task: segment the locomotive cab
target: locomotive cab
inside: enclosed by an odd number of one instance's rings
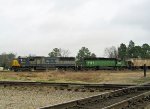
[[[11,70],[18,71],[19,67],[20,69],[20,64],[18,60],[17,59],[13,59],[12,62],[11,66]]]
[[[25,65],[26,67],[26,59],[28,58],[24,57],[20,57],[20,55],[17,59],[13,59],[12,62],[11,66],[11,70],[16,71],[14,72],[21,70]]]

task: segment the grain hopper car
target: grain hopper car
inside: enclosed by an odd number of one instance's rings
[[[143,69],[144,63],[146,65],[149,70],[150,68],[150,59],[146,59],[136,58],[131,58],[133,59],[129,59],[127,60],[129,68],[130,69]]]

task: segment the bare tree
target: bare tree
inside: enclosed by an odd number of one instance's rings
[[[113,47],[107,48],[105,50],[105,55],[109,58],[118,58],[118,50],[115,46],[111,46]]]
[[[61,56],[64,57],[68,57],[70,55],[70,51],[66,49],[60,49]]]
[[[48,54],[50,57],[68,57],[70,53],[70,51],[66,49],[59,48],[55,48],[52,50],[53,51]]]

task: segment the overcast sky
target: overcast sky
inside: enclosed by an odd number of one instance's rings
[[[42,55],[46,56],[54,47],[69,49],[71,52],[70,56],[75,56],[80,48],[83,46],[88,47],[90,51],[94,52],[97,56],[101,57],[104,56],[104,49],[113,45],[118,47],[121,42],[127,44],[131,40],[140,45],[141,44],[146,43],[150,44],[150,0],[0,0],[0,53],[5,52],[13,52],[18,54],[16,55],[27,55],[31,54]]]

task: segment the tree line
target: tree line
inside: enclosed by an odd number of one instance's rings
[[[105,48],[105,49],[104,53],[106,57],[111,58],[117,58],[123,60],[125,60],[131,58],[150,58],[150,45],[149,45],[146,43],[141,46],[140,46],[136,44],[131,40],[128,45],[127,45],[123,43],[121,43],[119,47],[111,46],[113,47]],[[83,47],[78,51],[76,58],[77,62],[81,62],[82,63],[84,58],[95,57],[96,57],[95,53],[90,52],[89,48]],[[70,53],[70,51],[69,50],[54,48],[49,54],[50,57],[68,57]]]
[[[76,60],[78,64],[82,64],[82,63],[84,60],[84,58],[91,58],[89,57],[93,58],[91,57],[96,57],[95,53],[90,52],[90,50],[88,48],[84,47],[82,47],[78,52],[77,57],[76,55]],[[50,57],[68,57],[70,53],[70,51],[65,49],[58,48],[54,48],[49,54]]]
[[[122,42],[118,48],[114,47],[116,46],[109,47],[111,48],[106,48],[105,51],[105,55],[106,53],[107,57],[112,58],[119,58],[123,60],[131,58],[150,58],[150,45],[146,43],[141,46],[137,45],[131,40],[128,45],[127,45],[123,43]]]
[[[109,58],[118,58],[124,60],[130,58],[150,58],[150,45],[146,44],[146,43],[141,46],[137,45],[131,40],[128,45],[127,45],[123,43],[122,42],[118,48],[114,46],[107,48],[105,50],[104,54]],[[76,60],[78,64],[82,63],[85,57],[86,58],[92,58],[97,57],[95,53],[93,53],[86,47],[81,47],[78,52],[76,56]],[[1,54],[0,55],[0,67],[9,68],[10,68],[11,64],[11,62],[15,57],[16,59],[16,54],[12,53],[3,53]],[[59,48],[55,48],[48,54],[50,58],[51,57],[69,57],[70,53],[70,51],[66,49]],[[30,54],[29,56],[31,56]]]
[[[3,67],[7,69],[11,67],[11,64],[12,60],[17,56],[13,53],[4,53],[0,54],[0,67]]]
[[[11,63],[14,58],[16,58],[16,54],[12,53],[4,53],[0,54],[0,67],[5,67],[3,68],[7,69],[11,67]],[[97,56],[93,53],[91,53],[89,49],[85,47],[82,47],[79,51],[76,57],[77,60],[75,60],[79,63],[83,62],[83,59],[87,57],[95,57]],[[48,54],[50,58],[51,57],[69,57],[70,53],[70,51],[66,49],[59,48],[55,48]],[[29,54],[29,57],[33,55]]]

